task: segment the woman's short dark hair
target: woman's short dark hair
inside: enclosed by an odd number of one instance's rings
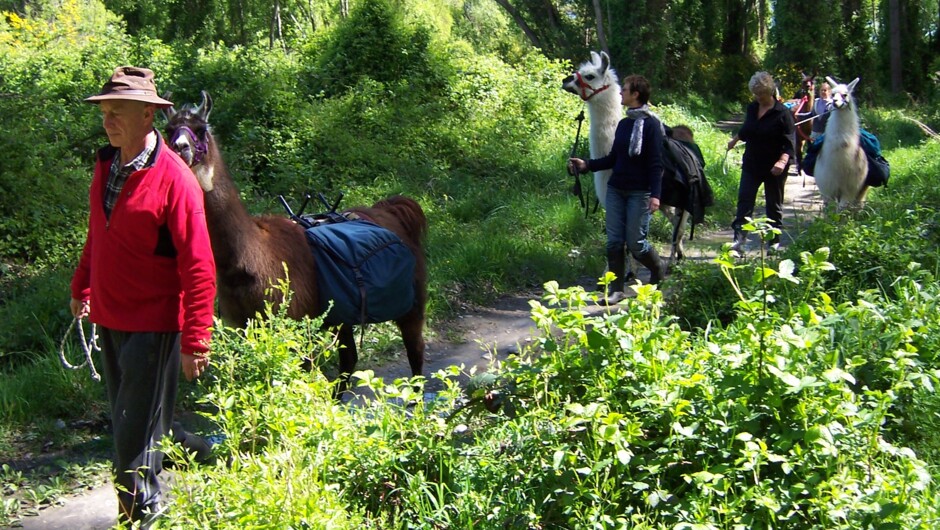
[[[649,81],[643,76],[634,74],[629,76],[624,79],[623,84],[624,87],[628,87],[632,91],[639,92],[638,99],[641,104],[647,104],[649,100],[651,89]]]

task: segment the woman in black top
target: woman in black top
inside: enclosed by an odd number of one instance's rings
[[[747,241],[742,227],[753,214],[758,189],[763,183],[766,203],[766,214],[776,228],[782,228],[782,206],[784,198],[784,191],[790,160],[794,157],[795,129],[792,113],[774,97],[776,90],[773,78],[765,71],[755,73],[749,81],[749,88],[756,99],[747,106],[744,123],[738,132],[728,143],[729,151],[739,140],[746,142],[739,188],[736,214],[732,224],[735,235],[732,250],[742,252]],[[771,249],[776,249],[779,238],[775,237],[771,244]]]

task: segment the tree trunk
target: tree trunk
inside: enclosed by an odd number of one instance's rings
[[[280,5],[280,0],[275,0],[274,3],[269,34],[269,48],[273,49],[275,41],[282,41],[282,25]]]
[[[340,12],[341,18],[347,18],[349,14],[349,4],[348,0],[340,0]]]
[[[902,89],[901,39],[900,0],[888,0],[889,10],[889,49],[891,90],[896,96]]]
[[[548,22],[552,32],[556,32],[560,31],[559,15],[553,4],[551,0],[543,0],[543,5]]]
[[[725,0],[725,4],[726,8],[725,13],[725,29],[722,36],[721,51],[721,55],[726,57],[744,54],[746,50],[745,35],[746,37],[747,11],[747,7],[745,2],[741,0]]]
[[[767,31],[768,9],[767,0],[759,0],[758,5],[758,40],[761,42],[767,42]]]
[[[496,3],[502,7],[512,18],[524,33],[534,47],[541,49],[543,48],[541,42],[537,36],[529,26],[519,12],[510,4],[508,0],[496,0]]]
[[[593,4],[595,13],[597,32],[597,37],[600,48],[610,56],[610,51],[607,44],[605,32],[604,30],[603,15],[600,4],[600,0],[593,0]]]

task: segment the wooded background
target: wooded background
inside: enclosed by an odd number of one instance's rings
[[[940,66],[940,2],[921,0],[844,0],[840,2],[809,2],[801,0],[506,0],[397,0],[396,4],[412,4],[420,12],[454,11],[461,33],[479,46],[510,55],[521,46],[532,45],[551,58],[581,61],[587,48],[607,50],[619,71],[643,73],[659,88],[729,96],[740,92],[740,75],[762,65],[790,81],[801,71],[848,79],[863,76],[862,91],[870,95],[879,89],[920,99],[929,94]],[[111,0],[103,3],[126,20],[131,34],[169,41],[187,42],[198,47],[218,42],[245,46],[265,37],[271,46],[295,46],[347,16],[354,0]],[[26,10],[35,1],[0,1],[7,9]],[[519,37],[524,43],[511,45],[512,37]]]

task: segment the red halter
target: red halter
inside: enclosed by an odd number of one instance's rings
[[[609,88],[610,85],[605,85],[599,88],[600,89],[595,89],[589,85],[584,82],[580,72],[575,72],[575,76],[577,80],[577,84],[581,90],[580,96],[583,101],[587,101],[599,93],[604,91]],[[588,94],[588,90],[592,91]]]

